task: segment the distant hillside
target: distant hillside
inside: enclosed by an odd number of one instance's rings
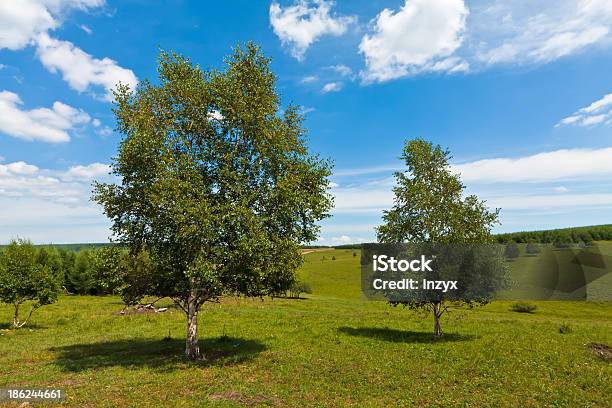
[[[112,246],[118,244],[110,243],[77,243],[73,244],[40,244],[34,246],[40,247],[51,246],[77,252],[83,249],[99,248],[103,247]],[[0,248],[7,246],[5,245],[0,245]]]
[[[527,231],[499,234],[495,235],[498,242],[503,243],[511,240],[520,243],[534,242],[545,243],[553,243],[557,242],[570,243],[590,242],[600,240],[612,240],[612,224],[601,225],[577,227],[535,231]]]
[[[597,241],[612,241],[612,224],[599,225],[576,227],[572,227],[557,229],[530,231],[522,231],[509,233],[495,234],[494,236],[498,243],[505,243],[509,241],[514,241],[518,243],[536,242],[541,243],[553,243],[557,242],[570,243],[575,243]],[[333,246],[337,249],[359,249],[363,246],[360,244],[349,244],[343,245]]]
[[[553,243],[557,242],[570,243],[575,243],[597,241],[612,241],[612,224],[576,227],[572,227],[557,229],[530,231],[522,231],[509,233],[495,234],[494,236],[498,243],[505,243],[509,241],[514,241],[518,243],[536,242],[541,243]],[[85,248],[96,248],[117,245],[112,243],[76,243],[74,244],[51,244],[56,247],[74,251],[79,251]],[[326,248],[345,249],[361,249],[362,244],[347,244],[330,247],[328,246],[307,245],[301,247],[304,249],[322,249]]]

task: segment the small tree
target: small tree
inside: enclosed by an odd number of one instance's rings
[[[123,283],[121,268],[122,259],[124,255],[124,251],[115,246],[109,246],[96,249],[91,252],[90,260],[92,273],[93,284],[98,294],[112,294],[117,292],[122,287]]]
[[[75,264],[76,255],[74,251],[63,248],[56,248],[61,261],[62,281],[64,291],[69,292],[75,292],[70,283],[69,277],[72,272],[74,268]]]
[[[530,255],[537,255],[541,251],[540,247],[537,243],[533,242],[528,242],[525,248],[525,252]]]
[[[83,249],[76,254],[74,266],[68,273],[68,278],[71,288],[80,295],[88,295],[95,285],[95,280],[91,260],[91,251],[87,249]]]
[[[519,257],[519,252],[520,254],[519,248],[517,243],[513,241],[511,241],[507,243],[504,253],[504,257],[508,259],[515,259]]]
[[[296,282],[291,286],[290,291],[290,296],[294,298],[298,298],[299,299],[302,293],[312,294],[312,290],[309,284],[304,282]]]
[[[190,359],[200,358],[197,317],[203,303],[227,294],[261,296],[283,292],[294,282],[295,271],[302,262],[300,244],[313,241],[319,232],[317,221],[327,216],[332,197],[328,194],[330,163],[309,153],[302,124],[303,118],[298,107],[287,105],[280,114],[280,101],[275,89],[275,77],[270,70],[268,61],[252,43],[245,48],[237,47],[223,71],[203,71],[181,56],[165,53],[160,55],[158,86],[144,80],[134,92],[125,87],[118,87],[114,112],[118,122],[118,130],[125,135],[113,164],[113,172],[122,179],[121,184],[96,184],[94,197],[111,220],[114,234],[130,251],[131,257],[147,252],[152,266],[149,278],[136,280],[147,284],[135,293],[171,297],[187,316],[186,356]]]
[[[13,306],[14,310],[13,319],[13,328],[19,328],[25,325],[35,310],[44,305],[55,302],[61,287],[61,277],[48,266],[39,264],[37,251],[30,241],[20,239],[11,241],[8,246],[0,252],[0,301]],[[22,320],[20,310],[23,304],[29,301],[34,302],[26,318]]]
[[[126,307],[139,304],[146,294],[151,293],[151,282],[155,281],[156,277],[153,264],[147,251],[143,250],[132,254],[125,252],[120,257],[117,267],[121,284],[119,288],[119,293]]]
[[[419,243],[452,244],[491,243],[493,239],[491,232],[492,226],[497,223],[499,210],[489,211],[484,202],[473,195],[464,196],[464,187],[458,175],[453,173],[449,167],[450,152],[421,139],[406,141],[401,158],[407,166],[407,171],[395,173],[397,185],[393,189],[395,195],[394,206],[383,214],[383,224],[377,228],[378,241],[382,243]],[[400,302],[391,302],[395,305],[400,304],[413,309],[422,308],[433,310],[434,319],[434,337],[442,336],[440,318],[447,308],[445,295],[440,291],[433,299]],[[474,305],[474,300],[466,299],[453,299],[454,303]],[[478,299],[476,303],[483,304],[489,302],[486,297]],[[490,268],[491,272],[499,271],[499,268]]]

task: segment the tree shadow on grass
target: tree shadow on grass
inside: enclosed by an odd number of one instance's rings
[[[219,366],[230,365],[250,360],[256,355],[267,348],[258,341],[239,338],[225,337],[215,338],[201,339],[199,343],[200,349],[205,358],[195,362],[189,362],[184,355],[185,340],[177,339],[163,339],[159,340],[149,339],[123,340],[86,344],[80,344],[49,348],[58,355],[55,362],[62,370],[74,372],[117,366],[136,369],[144,367],[164,371],[171,371],[189,364],[200,366]]]
[[[26,331],[29,329],[44,329],[48,327],[46,326],[28,322],[26,325],[20,328],[14,329],[12,323],[3,322],[0,322],[0,330],[5,330],[10,329],[14,330],[19,331],[19,330]]]
[[[354,328],[345,326],[338,328],[338,331],[347,335],[372,338],[390,342],[403,343],[429,343],[452,342],[469,341],[477,338],[472,335],[464,335],[457,333],[444,333],[441,338],[434,339],[432,332],[421,332],[400,330],[388,328],[374,328],[368,327]]]

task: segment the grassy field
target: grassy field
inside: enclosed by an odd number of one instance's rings
[[[200,317],[200,338],[208,360],[190,364],[183,359],[185,318],[182,312],[171,307],[166,313],[119,315],[122,304],[117,297],[62,297],[58,303],[39,309],[30,326],[17,331],[9,330],[10,308],[0,306],[0,387],[57,387],[67,390],[66,406],[146,407],[151,406],[417,406],[554,406],[609,407],[612,394],[612,365],[596,356],[586,345],[593,342],[612,345],[612,303],[539,301],[534,315],[509,311],[511,302],[495,302],[483,308],[453,311],[443,318],[444,340],[432,342],[432,317],[360,298],[358,258],[351,249],[308,253],[299,277],[312,286],[313,294],[304,299],[226,299],[220,304],[208,304]],[[568,323],[573,332],[561,335],[559,327]]]
[[[555,282],[559,290],[547,293],[552,299],[561,300],[586,298],[600,300],[612,301],[612,273],[608,273],[612,268],[612,241],[602,241],[594,242],[592,246],[585,248],[576,247],[568,248],[555,248],[550,245],[541,245],[541,252],[536,255],[529,255],[525,253],[525,244],[518,244],[520,256],[507,264],[510,268],[511,277],[515,284],[515,288],[504,293],[509,299],[526,298],[540,298],[545,293],[537,287],[548,282]]]

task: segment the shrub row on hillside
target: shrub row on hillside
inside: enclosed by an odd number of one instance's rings
[[[515,242],[520,243],[528,243],[532,242],[549,244],[566,243],[589,243],[593,241],[604,240],[612,240],[612,225],[581,227],[563,229],[535,231],[508,233],[495,235],[499,243]]]

